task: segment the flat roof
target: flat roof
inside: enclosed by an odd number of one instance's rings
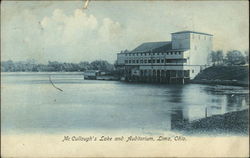
[[[181,32],[170,33],[172,34],[176,34],[189,33],[201,34],[205,35],[214,36],[212,34],[202,33],[203,32],[190,31],[179,31]]]

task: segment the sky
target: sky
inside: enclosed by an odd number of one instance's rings
[[[106,60],[112,63],[116,60],[116,54],[125,49],[132,50],[143,42],[162,41],[171,41],[171,33],[186,30],[209,33],[214,35],[213,46],[213,50],[222,50],[226,51],[235,49],[245,51],[249,48],[249,10],[247,1],[145,1],[95,1],[91,0],[87,9],[83,9],[83,1],[42,1],[38,2],[32,1],[1,1],[1,60],[23,61],[29,59],[33,59],[40,63],[47,63],[48,61],[71,62],[102,60]]]

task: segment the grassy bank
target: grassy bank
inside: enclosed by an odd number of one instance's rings
[[[231,85],[240,86],[248,86],[249,84],[249,66],[213,66],[206,69],[201,72],[191,81],[192,83],[211,84]]]
[[[249,131],[248,132],[249,126],[249,109],[244,109],[246,110],[231,112],[221,115],[216,115],[209,117],[201,119],[188,123],[183,124],[182,128],[181,130],[188,134],[233,134],[248,135]]]

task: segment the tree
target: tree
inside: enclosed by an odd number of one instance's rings
[[[102,60],[97,60],[90,63],[91,66],[91,69],[95,70],[108,71],[112,71],[114,68],[114,66],[106,61]]]
[[[7,60],[9,61],[5,61],[1,62],[1,71],[5,72],[9,72],[14,71],[15,67],[15,65],[13,61],[11,60]]]
[[[245,51],[245,58],[246,64],[249,64],[249,51]]]
[[[244,55],[239,51],[237,50],[232,50],[234,51],[229,51],[227,52],[225,60],[226,64],[231,65],[242,65],[246,63]]]
[[[216,51],[212,51],[210,55],[211,60],[213,64],[214,65],[223,64],[224,54],[223,56],[223,51],[222,50],[218,50]]]
[[[48,67],[52,67],[53,69],[53,71],[62,71],[62,66],[59,62],[55,61],[48,61]]]
[[[88,69],[90,69],[90,65],[89,62],[80,62],[79,65],[80,71],[90,70]]]
[[[97,70],[106,71],[110,72],[114,70],[114,65],[107,62],[108,61],[102,60],[97,60],[90,63],[85,61],[78,63],[67,63],[65,62],[63,63],[55,61],[48,61],[48,64],[37,64],[35,60],[30,60],[14,62],[10,60],[8,61],[2,61],[1,64],[1,71],[4,72],[17,72],[21,71],[26,72],[38,72],[36,71],[43,72],[50,72],[55,71],[53,72],[58,72],[62,71],[71,72],[75,71],[75,72],[79,71],[92,70]]]
[[[223,52],[222,50],[218,50],[217,52],[216,50],[217,56],[217,64],[222,64],[223,62],[224,57]]]

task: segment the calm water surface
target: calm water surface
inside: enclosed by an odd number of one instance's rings
[[[239,87],[233,87],[233,88],[240,92],[239,94],[232,94],[230,90],[232,87],[225,87],[223,91],[215,91],[213,86],[195,84],[179,85],[145,84],[126,83],[117,81],[106,81],[84,80],[82,74],[78,73],[1,73],[1,110],[2,132],[42,132],[57,133],[70,131],[103,130],[108,130],[129,131],[152,130],[169,131],[175,129],[179,123],[185,121],[189,122],[197,119],[205,117],[205,110],[209,116],[248,108],[249,99],[247,94],[241,94],[247,91]],[[58,90],[52,86],[49,80],[50,75],[53,83],[63,91]]]

